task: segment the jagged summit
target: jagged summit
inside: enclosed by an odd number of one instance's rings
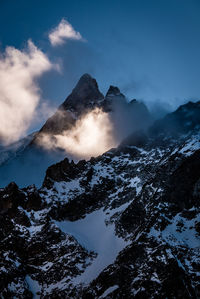
[[[189,102],[179,107],[173,112],[168,114],[162,119],[155,122],[150,131],[154,134],[171,134],[173,135],[187,133],[190,131],[197,129],[200,127],[200,101],[196,102],[193,102],[189,101]]]
[[[77,118],[88,111],[95,108],[95,107],[99,106],[99,102],[101,102],[104,98],[103,94],[99,90],[96,80],[86,73],[87,74],[82,75],[72,92],[60,106],[53,116],[49,118],[41,129],[39,133],[52,134],[58,134],[65,130],[70,129],[76,122]],[[33,142],[37,144],[38,134]]]
[[[82,75],[72,92],[60,106],[54,115],[48,119],[37,135],[34,139],[32,143],[36,144],[42,134],[59,134],[72,128],[80,117],[96,108],[101,108],[105,113],[110,113],[114,112],[115,114],[110,115],[112,121],[115,126],[118,122],[116,118],[119,112],[121,118],[124,119],[123,122],[130,123],[125,125],[126,126],[135,128],[132,130],[138,129],[138,124],[141,124],[141,118],[145,124],[149,124],[151,117],[147,107],[143,104],[135,100],[134,105],[130,105],[125,96],[121,93],[119,88],[111,85],[108,90],[105,97],[99,90],[97,82],[91,75],[86,73],[87,74]],[[129,110],[129,116],[127,115]],[[117,127],[115,131],[118,131]]]
[[[81,81],[86,81],[84,80],[88,81],[95,80],[96,81],[90,74],[86,73],[84,73],[80,78],[78,83]]]
[[[150,114],[145,105],[135,100],[128,102],[122,98],[118,88],[111,86],[108,95],[102,99],[96,81],[86,73],[79,81],[66,102],[46,123],[40,132],[52,134],[49,140],[53,141],[55,137],[53,133],[62,133],[62,129],[71,131],[71,127],[82,117],[81,113],[87,112],[96,107],[106,110],[112,123],[117,136],[124,137],[130,131],[131,135],[124,139],[119,146],[87,161],[81,160],[76,163],[65,152],[63,161],[59,152],[52,165],[51,154],[29,147],[22,157],[16,153],[16,160],[2,168],[0,172],[0,183],[5,176],[9,178],[9,182],[21,179],[23,186],[22,190],[13,182],[5,188],[0,188],[0,298],[71,298],[78,299],[119,298],[123,299],[132,298],[200,298],[200,210],[199,206],[200,194],[200,102],[195,103],[189,102],[155,123],[153,127],[159,134],[149,134]],[[43,186],[39,188],[34,186],[43,172]],[[179,132],[175,139],[173,134],[166,136],[171,131]],[[90,125],[91,129],[95,132],[95,125]],[[25,187],[25,179],[28,183],[29,187]],[[95,145],[100,146],[99,138]],[[47,167],[46,175],[44,179],[44,171]],[[87,99],[84,106],[79,106]],[[64,138],[69,133],[65,131]],[[16,172],[13,177],[12,170]]]
[[[200,211],[199,207],[200,193],[200,142],[199,131],[192,135],[182,135],[178,138],[161,138],[155,135],[153,139],[137,133],[119,147],[88,161],[83,160],[75,163],[66,159],[48,167],[42,188],[38,189],[32,185],[26,188],[20,189],[13,183],[0,190],[0,269],[0,298],[72,298],[77,299],[96,298],[200,298],[199,266],[200,262]],[[32,175],[32,170],[25,175]]]
[[[67,98],[61,106],[61,108],[72,110],[76,110],[76,111],[80,112],[80,110],[88,106],[90,106],[96,103],[104,98],[103,94],[99,91],[98,85],[95,79],[90,76],[90,75],[86,73],[79,80],[77,84],[70,95]]]
[[[110,85],[110,86],[106,94],[106,97],[111,96],[117,96],[122,95],[119,88],[115,86]]]
[[[183,114],[189,111],[192,111],[194,115],[195,112],[198,112],[199,114],[200,110],[200,101],[194,102],[190,101],[178,107],[176,111],[173,113],[181,113]]]
[[[96,81],[97,80],[93,78],[90,74],[86,73],[82,75],[79,80],[77,84],[73,90],[74,91],[75,91],[83,87],[83,85],[88,84],[89,86],[93,86],[97,89],[98,89],[98,85]]]

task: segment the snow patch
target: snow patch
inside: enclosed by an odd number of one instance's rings
[[[88,215],[83,219],[73,222],[67,221],[55,222],[58,227],[63,231],[68,234],[73,235],[81,245],[85,248],[90,251],[94,251],[98,254],[97,258],[93,261],[91,265],[87,267],[84,273],[74,279],[73,283],[77,285],[79,283],[85,283],[87,284],[98,276],[99,273],[109,265],[114,262],[118,254],[124,247],[128,245],[128,242],[124,241],[124,239],[119,237],[115,235],[115,225],[113,224],[106,225],[105,221],[106,215],[102,208]]]
[[[114,291],[118,288],[120,287],[118,285],[114,285],[114,286],[108,288],[99,298],[99,299],[103,299],[104,298],[108,295]]]

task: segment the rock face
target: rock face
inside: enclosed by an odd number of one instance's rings
[[[84,74],[80,79],[70,95],[67,98],[60,106],[54,115],[48,119],[44,125],[39,132],[39,134],[43,133],[54,134],[58,134],[62,132],[71,128],[75,123],[78,117],[79,117],[88,111],[93,109],[97,107],[104,97],[100,92],[97,83],[95,79],[88,74]]]
[[[20,190],[14,182],[0,190],[0,293],[2,298],[98,298],[200,298],[200,204],[200,145],[199,118],[195,116],[193,109],[198,111],[199,103],[188,103],[159,122],[159,130],[155,130],[157,122],[148,132],[132,135],[117,148],[89,161],[70,162],[67,158],[47,169],[42,188],[38,189],[32,186]],[[175,139],[174,131],[166,132],[166,122],[177,114],[180,123],[179,114],[183,120],[191,121],[194,125],[184,126],[184,135],[178,126]]]
[[[176,136],[178,134],[182,134],[186,133],[190,130],[199,129],[200,127],[200,101],[195,103],[191,102],[188,102],[188,103],[181,106],[174,112],[167,115],[162,119],[155,122],[150,131],[153,134],[161,134],[172,135]]]
[[[80,79],[70,95],[66,99],[60,106],[53,116],[49,118],[41,129],[36,135],[34,139],[31,144],[37,144],[39,139],[42,134],[62,134],[62,132],[70,130],[83,115],[95,109],[95,108],[99,108],[108,113],[115,113],[115,110],[119,110],[119,105],[128,111],[131,109],[133,113],[132,118],[136,118],[137,115],[139,119],[144,118],[149,123],[151,118],[150,114],[148,110],[144,104],[140,103],[135,100],[133,105],[133,101],[129,104],[126,100],[125,96],[121,93],[118,87],[110,86],[107,92],[105,98],[99,90],[98,85],[95,79],[88,74],[84,74]],[[111,119],[115,118],[111,114]]]
[[[0,149],[1,156],[0,159],[0,187],[6,186],[11,180],[16,182],[19,186],[23,187],[34,182],[38,187],[41,186],[46,169],[50,165],[59,161],[64,158],[68,150],[67,146],[63,146],[57,143],[57,135],[63,135],[67,137],[74,138],[74,144],[77,144],[76,134],[70,134],[72,129],[77,129],[81,122],[80,120],[88,113],[94,110],[97,112],[103,111],[105,118],[110,122],[110,129],[102,131],[109,136],[104,140],[110,140],[110,148],[114,144],[118,143],[133,131],[143,128],[147,128],[151,122],[151,116],[146,106],[135,100],[128,103],[125,97],[120,91],[118,87],[111,86],[105,96],[100,92],[96,80],[88,74],[84,74],[80,79],[76,86],[64,102],[50,118],[46,122],[40,131],[5,149]],[[69,148],[70,156],[76,159],[81,157],[74,154],[73,156],[73,151]],[[31,172],[31,176],[26,174]],[[109,131],[113,131],[111,135]],[[96,126],[99,127],[99,122]]]
[[[93,78],[88,74],[84,74],[80,79],[76,86],[73,90],[72,92],[67,98],[61,106],[61,108],[65,109],[66,110],[70,110],[78,113],[82,113],[86,108],[91,108],[99,103],[104,97],[102,93],[99,90],[96,80]]]

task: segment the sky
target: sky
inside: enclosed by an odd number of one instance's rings
[[[40,127],[49,114],[64,101],[82,74],[89,73],[97,79],[101,91],[105,94],[110,85],[117,85],[130,101],[134,98],[144,101],[151,109],[172,110],[189,100],[198,100],[200,96],[200,17],[200,0],[111,0],[107,1],[77,0],[70,1],[66,0],[49,1],[29,0],[0,0],[0,111],[0,118],[4,120],[3,126],[8,128],[8,119],[11,124],[9,136],[16,136],[16,130],[22,136]],[[9,109],[5,108],[5,101],[9,102]],[[13,127],[17,129],[12,133]],[[0,131],[0,135],[6,134]],[[8,132],[4,137],[8,138]],[[62,24],[67,25],[62,28]]]

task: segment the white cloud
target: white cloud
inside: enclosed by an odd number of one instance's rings
[[[65,150],[69,154],[77,158],[84,158],[88,159],[92,156],[97,156],[104,153],[111,148],[117,146],[117,142],[113,136],[113,127],[109,117],[108,113],[104,112],[101,109],[97,108],[90,112],[89,112],[76,122],[75,126],[69,130],[65,131],[60,134],[56,135],[43,134],[38,141],[40,145],[47,149],[55,149],[59,148]]]
[[[37,106],[40,99],[40,90],[35,80],[45,72],[53,68],[54,66],[45,54],[35,46],[33,42],[29,40],[27,49],[21,51],[13,47],[7,47],[4,53],[0,55],[0,140],[7,144],[8,144],[17,140],[24,135],[25,135],[31,123],[35,116]]]
[[[56,46],[64,44],[67,39],[75,40],[79,40],[84,41],[84,40],[79,32],[75,31],[71,24],[64,19],[62,19],[58,26],[49,33],[49,39],[52,45],[52,46]]]

